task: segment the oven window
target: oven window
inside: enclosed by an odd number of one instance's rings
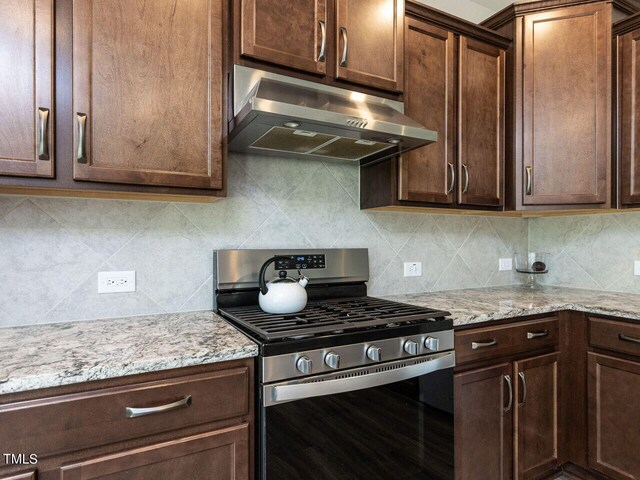
[[[264,480],[453,480],[454,447],[453,442],[453,370],[447,369],[410,380],[358,391],[307,399],[264,408],[264,443],[262,465]]]

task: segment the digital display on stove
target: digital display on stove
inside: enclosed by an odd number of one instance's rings
[[[299,255],[283,256],[283,258],[278,258],[275,263],[275,270],[313,269],[326,268],[325,258],[325,254],[312,254],[310,255]]]

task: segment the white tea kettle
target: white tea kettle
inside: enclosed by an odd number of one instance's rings
[[[307,293],[305,289],[308,282],[308,278],[299,273],[299,277],[297,280],[288,276],[285,270],[280,271],[278,277],[274,278],[267,283],[265,279],[265,274],[268,266],[281,257],[273,257],[265,262],[260,269],[259,278],[260,293],[259,296],[259,304],[262,310],[267,313],[278,314],[282,314],[297,313],[305,308],[307,301]]]

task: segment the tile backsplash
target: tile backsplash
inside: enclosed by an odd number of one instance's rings
[[[369,293],[379,295],[516,283],[521,279],[513,272],[498,272],[498,259],[527,246],[527,221],[513,218],[360,211],[358,207],[359,169],[356,165],[258,157],[232,154],[229,159],[229,197],[210,204],[70,199],[41,197],[0,196],[0,326],[82,320],[212,308],[212,250],[220,248],[332,247],[366,247],[370,249],[371,277]],[[108,270],[136,270],[138,291],[130,293],[97,294],[97,272]],[[403,261],[423,261],[423,277],[403,278]]]
[[[640,260],[640,213],[629,213],[542,218],[529,220],[529,241],[531,250],[550,253],[549,273],[541,278],[541,282],[547,284],[612,291],[640,293],[640,276],[634,276],[634,260]]]

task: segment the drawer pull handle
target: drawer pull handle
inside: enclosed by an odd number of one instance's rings
[[[631,337],[628,336],[623,334],[619,334],[619,338],[620,340],[634,343],[640,344],[640,339]]]
[[[147,415],[170,411],[181,408],[190,406],[192,403],[192,399],[191,395],[187,395],[179,400],[168,404],[150,407],[126,407],[126,418],[134,418]]]
[[[519,377],[522,383],[523,390],[522,393],[522,400],[520,404],[519,402],[519,407],[524,407],[526,403],[527,391],[527,386],[526,382],[525,373],[523,372],[519,372]]]
[[[509,401],[507,406],[503,408],[503,409],[505,413],[512,409],[513,401],[513,387],[510,375],[504,375],[503,377],[505,382],[506,382],[509,389]]]
[[[496,339],[492,339],[492,340],[485,342],[472,342],[472,349],[475,350],[481,348],[491,347],[497,345],[497,342],[498,343]]]
[[[543,330],[545,331],[535,332],[527,332],[527,339],[533,339],[538,338],[545,337],[549,335],[549,331],[547,330]]]

